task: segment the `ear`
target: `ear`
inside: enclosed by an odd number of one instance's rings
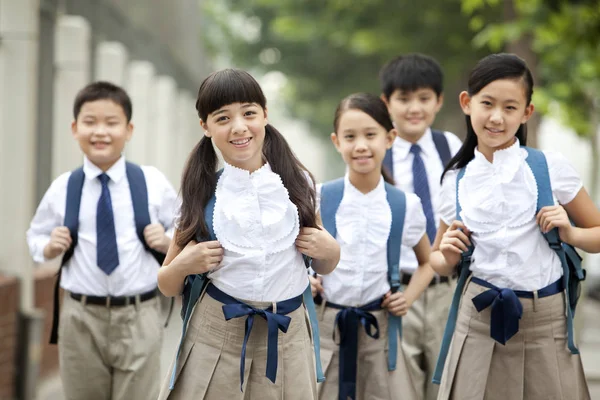
[[[444,94],[442,93],[438,96],[438,100],[436,108],[436,113],[438,113],[442,107],[444,103]]]
[[[534,112],[535,107],[534,107],[533,103],[531,103],[526,107],[525,112],[521,122],[523,124],[525,123],[530,119]]]
[[[471,98],[467,92],[466,91],[462,91],[459,95],[459,102],[462,109],[465,115],[471,115]]]
[[[385,104],[388,108],[389,106],[389,101],[387,97],[386,97],[384,93],[381,93],[380,98]]]
[[[394,141],[398,134],[397,129],[393,128],[395,129],[393,129],[386,133],[386,149],[390,149],[393,145]]]
[[[130,141],[131,138],[133,133],[134,127],[134,126],[130,121],[127,125],[126,129],[127,131],[126,138],[126,142]]]
[[[331,132],[330,138],[337,151],[340,152],[340,146],[339,139],[336,133],[334,131],[332,134]]]
[[[73,137],[76,138],[78,133],[77,126],[77,121],[75,120],[73,120],[71,124],[71,129]]]
[[[204,121],[200,120],[200,125],[204,132],[204,135],[209,138],[211,138],[211,136],[208,131],[207,126],[207,125]]]
[[[265,127],[269,122],[268,121],[268,111],[266,107],[264,109]]]

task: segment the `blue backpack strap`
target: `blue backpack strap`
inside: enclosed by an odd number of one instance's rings
[[[444,167],[445,168],[451,160],[452,156],[449,146],[449,143],[443,131],[432,130],[432,137],[436,148],[441,160]]]
[[[392,222],[387,244],[388,280],[393,294],[400,289],[400,266],[401,246],[406,213],[406,194],[389,183],[385,183],[386,194],[392,213]],[[398,341],[402,334],[402,321],[400,317],[388,313],[388,370],[393,372],[396,368],[396,364],[398,348]]]
[[[66,198],[65,215],[63,224],[69,229],[72,241],[71,245],[67,250],[63,256],[60,267],[57,273],[57,279],[55,280],[53,300],[54,301],[52,325],[49,344],[57,344],[58,340],[58,332],[60,308],[59,291],[60,281],[62,274],[62,269],[72,257],[78,241],[78,235],[79,217],[81,197],[83,185],[85,181],[85,175],[82,167],[71,172],[68,180]]]
[[[563,283],[566,293],[567,324],[568,342],[568,347],[572,354],[580,354],[576,346],[574,340],[573,321],[575,301],[572,301],[572,297],[576,295],[570,288],[570,278],[569,260],[573,264],[579,279],[583,280],[585,277],[581,264],[581,259],[577,254],[574,248],[561,242],[557,227],[543,235],[551,248],[555,251],[561,262],[563,270]],[[535,177],[538,190],[538,199],[536,213],[542,208],[546,206],[553,206],[554,202],[552,189],[546,157],[542,151],[524,146],[523,147],[528,153],[527,162]]]
[[[459,276],[456,289],[454,293],[445,329],[437,362],[432,381],[437,384],[440,384],[443,371],[452,338],[455,330],[459,307],[462,294],[470,273],[469,268],[474,247],[470,246],[467,251],[462,254],[459,266]],[[458,172],[456,180],[456,220],[461,221],[460,213],[461,211],[461,206],[458,200],[458,190],[459,182],[464,175],[465,168],[461,168]]]
[[[392,148],[388,149],[385,154],[382,167],[391,175],[389,176],[393,177],[394,175],[393,154],[393,145]]]
[[[126,175],[128,180],[132,202],[137,236],[142,243],[146,251],[150,252],[159,264],[162,265],[166,255],[150,248],[146,241],[143,233],[146,226],[151,224],[151,220],[149,212],[148,194],[145,176],[141,167],[136,164],[130,162],[126,162]]]
[[[323,372],[322,365],[320,355],[320,333],[316,309],[310,285],[309,284],[303,294],[303,300],[308,313],[311,327],[314,345],[315,360],[316,368],[317,382],[325,382],[325,377]]]
[[[321,189],[320,212],[324,228],[335,238],[337,231],[335,217],[343,196],[344,188],[344,178],[340,178],[323,184]]]

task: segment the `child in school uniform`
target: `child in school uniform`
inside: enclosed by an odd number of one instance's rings
[[[427,235],[432,243],[437,229],[440,185],[440,178],[445,166],[461,146],[461,141],[453,133],[435,130],[431,127],[443,104],[443,72],[437,61],[431,57],[417,53],[399,56],[387,63],[380,71],[381,97],[386,103],[398,134],[384,161],[384,166],[392,175],[397,187],[405,192],[417,194],[421,201],[427,222]],[[420,399],[433,400],[437,397],[437,386],[432,384],[431,380],[441,341],[455,282],[451,277],[435,276],[427,289],[412,306],[403,320],[403,339],[402,344]],[[409,246],[403,246],[401,256],[402,284],[408,284],[418,265],[415,254]]]
[[[386,150],[392,146],[396,133],[384,102],[376,96],[359,92],[342,100],[335,113],[332,141],[348,166],[345,177],[322,185],[320,189],[320,209],[325,228],[335,235],[341,247],[341,259],[335,271],[328,275],[311,279],[321,305],[320,333],[326,381],[319,385],[319,398],[325,400],[418,399],[402,350],[397,344],[400,339],[394,320],[401,324],[400,320],[433,278],[433,271],[428,264],[430,244],[425,232],[426,222],[419,198],[414,194],[401,192],[382,169],[382,163]],[[418,264],[414,277],[404,291],[399,290],[399,264],[401,243],[415,252]],[[388,276],[395,273],[397,278],[397,283]],[[392,361],[388,355],[395,350]],[[390,360],[395,367],[390,368]]]
[[[256,80],[244,70],[226,69],[212,74],[201,84],[196,105],[204,135],[190,155],[182,177],[182,205],[175,236],[158,277],[160,290],[167,296],[186,295],[191,277],[196,283],[202,274],[207,274],[207,283],[189,318],[180,348],[158,399],[316,399],[316,372],[311,333],[303,301],[312,300],[304,256],[312,258],[312,268],[323,275],[331,272],[339,261],[339,244],[320,226],[320,218],[316,211],[314,184],[312,178],[295,156],[284,138],[267,120],[266,98]],[[221,152],[225,163],[222,171],[217,171],[217,157],[213,145]]]
[[[482,59],[471,72],[467,91],[460,93],[460,102],[467,120],[467,135],[464,145],[448,166],[443,177],[440,209],[441,221],[431,257],[431,265],[440,275],[451,275],[461,261],[460,277],[436,376],[438,381],[443,368],[439,399],[511,399],[519,400],[566,399],[573,400],[590,399],[579,354],[574,345],[572,332],[573,292],[570,288],[571,269],[562,262],[568,245],[590,252],[600,252],[600,214],[571,164],[559,153],[521,147],[526,145],[526,123],[533,113],[533,81],[531,73],[524,61],[513,54],[493,54]]]
[[[157,398],[160,372],[160,351],[162,343],[162,322],[156,275],[160,265],[158,261],[168,248],[176,210],[176,192],[163,174],[153,167],[139,166],[126,162],[121,152],[133,133],[131,100],[123,89],[108,82],[94,82],[82,89],[75,98],[72,132],[84,155],[83,167],[60,175],[45,193],[27,232],[27,240],[33,260],[42,263],[62,256],[62,263],[55,292],[55,316],[51,344],[58,340],[60,372],[66,399],[99,399],[124,400]],[[58,283],[64,290],[62,309],[58,317]]]

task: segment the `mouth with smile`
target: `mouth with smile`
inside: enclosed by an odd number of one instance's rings
[[[485,129],[488,135],[493,136],[499,136],[503,134],[505,130],[497,128],[493,128],[485,127]]]
[[[104,149],[110,145],[110,143],[102,141],[93,141],[95,142],[91,142],[92,147],[96,148],[94,149],[100,149],[98,150]]]
[[[373,156],[355,156],[357,157],[353,157],[353,160],[357,162],[359,164],[364,164],[368,162],[372,157]]]
[[[251,137],[239,139],[237,139],[229,142],[237,148],[242,148],[247,147],[250,142],[252,138]]]

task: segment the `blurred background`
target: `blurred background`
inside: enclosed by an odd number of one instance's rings
[[[467,75],[478,59],[492,52],[509,51],[524,57],[533,71],[536,82],[534,101],[538,113],[529,126],[529,145],[561,151],[575,166],[596,202],[600,197],[599,127],[600,123],[600,1],[592,0],[430,0],[426,2],[373,0],[0,0],[0,186],[0,223],[0,399],[62,399],[56,349],[48,346],[55,265],[32,265],[24,235],[36,207],[53,178],[82,164],[82,156],[71,135],[72,105],[76,92],[90,81],[102,79],[124,86],[133,100],[134,137],[125,150],[128,160],[159,167],[178,189],[181,170],[188,154],[201,135],[194,106],[198,85],[209,72],[226,67],[245,68],[259,79],[267,96],[271,122],[282,131],[302,161],[320,181],[342,175],[344,165],[329,141],[334,111],[341,98],[358,90],[379,94],[378,71],[385,62],[401,53],[422,52],[437,58],[445,72],[445,104],[433,126],[464,136],[464,118],[458,106],[458,93],[465,88]],[[577,330],[593,398],[600,398],[600,258],[586,255],[586,298],[577,315]],[[165,333],[165,372],[180,331],[179,318],[175,315]]]

